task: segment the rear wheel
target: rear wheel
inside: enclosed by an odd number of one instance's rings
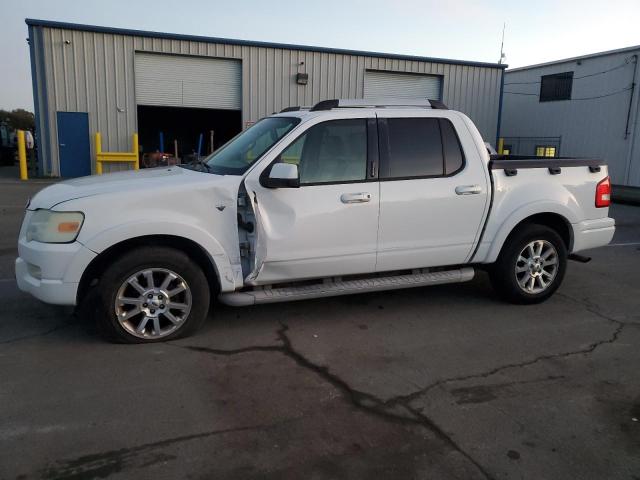
[[[97,315],[100,328],[110,339],[127,343],[147,343],[170,340],[191,334],[201,326],[207,316],[210,299],[210,289],[206,278],[201,269],[185,254],[175,249],[163,247],[138,248],[117,259],[105,272],[96,286],[97,292],[87,298],[95,298],[98,305]]]
[[[559,287],[565,275],[567,259],[567,249],[561,237],[554,230],[542,225],[529,224],[522,227],[509,238],[503,248],[496,262],[490,269],[491,282],[500,295],[510,302],[523,304],[538,303],[550,297]]]

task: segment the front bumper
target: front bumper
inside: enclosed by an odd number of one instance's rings
[[[97,254],[77,242],[66,244],[49,244],[32,241],[28,242],[23,237],[18,244],[19,256],[15,264],[15,271],[18,287],[22,290],[47,303],[62,305],[76,305],[78,286],[83,272]]]
[[[584,250],[603,246],[608,244],[612,239],[615,232],[615,219],[606,217],[604,218],[584,221],[573,225],[574,237],[572,253]]]

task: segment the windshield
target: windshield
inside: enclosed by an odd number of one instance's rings
[[[259,121],[248,129],[235,137],[219,149],[203,160],[209,173],[224,175],[241,175],[267,151],[299,123],[301,119],[294,117],[269,117]]]

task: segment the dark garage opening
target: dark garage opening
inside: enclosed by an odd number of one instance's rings
[[[156,166],[156,160],[150,160],[148,154],[156,152],[162,152],[174,155],[174,140],[178,141],[178,157],[184,162],[189,160],[188,156],[197,152],[199,135],[203,135],[201,151],[202,156],[208,155],[211,150],[210,131],[214,132],[213,150],[218,148],[241,131],[241,111],[174,107],[146,106],[137,106],[139,138],[141,153],[141,167]],[[161,146],[161,131],[164,142]]]

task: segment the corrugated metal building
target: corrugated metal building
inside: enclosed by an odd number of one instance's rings
[[[640,187],[639,101],[637,60],[640,53],[640,46],[636,46],[509,70],[505,71],[505,82],[501,133],[507,150],[514,154],[539,154],[604,158],[608,163],[612,182],[617,185]]]
[[[141,148],[145,153],[163,148],[173,152],[173,138],[181,138],[180,155],[194,149],[198,133],[215,131],[215,148],[244,128],[262,117],[289,106],[310,105],[330,98],[360,98],[386,96],[440,99],[450,107],[467,113],[474,121],[487,141],[494,142],[500,127],[501,84],[505,65],[345,50],[128,30],[27,19],[38,135],[40,171],[47,175],[72,176],[95,171],[94,132],[102,133],[102,151],[127,151],[131,149],[131,134],[139,131]],[[158,139],[161,130],[164,138],[162,145]],[[128,166],[112,165],[111,170]]]

